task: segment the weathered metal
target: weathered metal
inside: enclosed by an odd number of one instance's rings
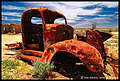
[[[66,39],[72,39],[73,37],[73,28],[71,26],[67,25],[67,22],[65,16],[62,14],[53,10],[47,9],[49,8],[41,7],[34,7],[32,8],[31,8],[25,11],[24,12],[21,19],[22,23],[21,21],[22,26],[22,30],[23,48],[25,49],[33,49],[43,51],[50,45],[57,42],[62,41]],[[38,17],[42,19],[42,23],[40,24],[35,24],[31,23],[31,18],[33,17]],[[64,24],[54,24],[55,19],[57,19],[58,18],[64,18],[66,24],[62,25]],[[33,44],[34,44],[34,47],[35,47],[36,44],[36,47],[37,48],[32,48]],[[29,45],[30,43],[30,47]],[[31,45],[32,43],[32,46]]]
[[[5,46],[8,46],[8,48],[22,48],[22,43],[20,42],[16,43],[8,44],[5,44]]]
[[[87,34],[83,36],[84,35],[80,35],[80,37],[77,33],[77,38],[78,40],[86,42],[91,45],[95,47],[100,53],[102,57],[104,65],[104,72],[106,68],[106,65],[107,63],[111,65],[115,74],[115,75],[118,80],[118,68],[116,68],[115,64],[117,63],[112,63],[113,61],[118,62],[118,60],[114,58],[114,56],[109,57],[108,54],[108,49],[106,45],[105,46],[103,42],[110,38],[112,35],[108,33],[104,32],[101,32],[97,30],[89,30],[85,33]],[[111,59],[112,61],[109,60],[108,62],[108,59]]]
[[[75,56],[77,58],[81,61],[83,62],[79,64],[83,64],[91,71],[97,73],[101,73],[104,71],[106,58],[107,52],[108,49],[106,47],[103,42],[109,38],[111,37],[111,35],[107,33],[98,31],[96,30],[90,30],[86,32],[86,35],[82,36],[77,35],[77,39],[73,38],[73,33],[74,29],[71,26],[67,25],[67,23],[66,19],[64,15],[56,11],[43,7],[34,7],[24,11],[24,12],[21,19],[22,31],[22,37],[23,53],[25,53],[19,56],[30,61],[37,61],[39,58],[43,63],[43,61],[47,61],[47,63],[50,63],[55,55],[59,52],[63,51]],[[31,18],[33,17],[38,17],[42,19],[42,23],[40,24],[35,24],[31,23]],[[64,18],[65,22],[65,24],[54,24],[54,21],[58,18]],[[61,59],[60,57],[59,59]]]
[[[99,30],[89,30],[85,33],[87,34],[83,36],[81,35],[82,36],[77,35],[77,39],[81,41],[87,42],[89,44],[95,47],[100,53],[103,59],[105,59],[105,56],[107,56],[108,50],[108,49],[104,44],[103,42],[111,37],[112,35],[108,33],[97,31]]]
[[[41,58],[41,62],[42,61],[46,60],[47,62],[51,62],[52,58],[57,52],[61,51],[65,51],[70,53],[71,54],[72,54],[81,60],[86,66],[90,71],[97,72],[102,72],[104,67],[103,64],[103,60],[98,50],[92,46],[87,43],[83,42],[84,41],[79,41],[76,39],[70,39],[72,40],[67,40],[60,42],[54,44],[48,47],[45,51]]]

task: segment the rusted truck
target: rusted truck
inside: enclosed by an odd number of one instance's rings
[[[29,9],[28,9],[23,12],[21,20],[22,30],[22,44],[23,54],[20,55],[20,57],[29,61],[35,62],[38,60],[43,61],[41,62],[45,61],[48,63],[54,62],[54,65],[65,64],[69,64],[82,63],[87,67],[89,71],[97,73],[101,73],[104,71],[105,65],[105,58],[107,55],[107,50],[103,42],[112,36],[112,35],[108,33],[102,32],[95,30],[89,30],[86,32],[86,36],[81,36],[77,35],[77,39],[73,37],[74,33],[74,29],[70,26],[67,23],[66,17],[62,14],[56,11],[49,9],[45,7],[33,7]],[[63,18],[65,24],[56,24],[54,23],[56,19],[60,19],[58,18]],[[40,23],[33,23],[31,19],[35,17],[40,18]]]

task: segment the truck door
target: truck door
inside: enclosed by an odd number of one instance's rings
[[[43,51],[44,50],[43,37],[42,22],[42,20],[40,12],[36,10],[37,11],[33,10],[35,11],[29,10],[31,11],[27,11],[27,12],[23,14],[22,19],[22,31],[23,31],[22,35],[23,39],[24,49],[35,50]]]

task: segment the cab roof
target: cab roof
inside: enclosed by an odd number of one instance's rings
[[[53,23],[55,19],[60,18],[64,18],[66,20],[65,16],[61,13],[54,10],[49,9],[45,7],[33,7],[31,8],[30,8],[26,10],[25,10],[23,15],[25,15],[26,12],[39,11],[42,13],[43,13],[45,21],[49,23],[49,24]],[[33,15],[37,15],[38,14],[34,14],[30,13]]]

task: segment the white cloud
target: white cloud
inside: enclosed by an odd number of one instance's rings
[[[2,16],[2,20],[8,20],[8,17],[4,16]]]
[[[77,17],[77,15],[93,15],[101,10],[101,8],[97,8],[90,10],[83,9],[83,7],[95,5],[95,3],[93,2],[88,1],[90,2],[78,2],[80,1],[77,2],[73,1],[67,2],[63,1],[65,2],[57,1],[59,2],[52,1],[44,2],[42,1],[38,2],[40,1],[35,2],[31,1],[33,2],[25,2],[23,3],[27,3],[32,6],[34,5],[37,6],[47,6],[57,11],[62,13],[69,19],[73,19]]]
[[[24,10],[25,8],[24,7],[20,7],[9,5],[3,5],[2,7],[3,9],[12,10]]]
[[[118,25],[113,23],[118,23],[115,21],[116,22],[112,23],[109,21],[112,20],[111,18],[106,16],[102,16],[102,17],[91,18],[89,19],[85,18],[83,21],[76,23],[78,24],[72,25],[72,27],[77,28],[81,28],[85,27],[83,28],[88,27],[92,27],[92,23],[94,23],[95,22],[98,28],[99,27],[118,27]]]
[[[92,21],[96,21],[98,23],[108,23],[110,18],[109,17],[115,16],[113,15],[105,15],[107,14],[101,15],[97,15],[99,12],[103,12],[102,8],[105,7],[111,8],[118,7],[118,2],[113,1],[109,2],[105,1],[107,2],[103,1],[102,2],[96,1],[97,2],[91,1],[86,2],[82,1],[67,1],[69,2],[65,1],[67,2],[57,1],[58,2],[54,1],[46,1],[48,2],[40,1],[26,1],[24,2],[20,2],[22,3],[26,3],[23,5],[27,5],[28,6],[21,7],[10,5],[4,5],[3,4],[2,9],[15,10],[25,10],[29,8],[37,6],[41,6],[48,7],[50,9],[55,10],[63,14],[67,19],[68,24],[74,23],[78,23],[77,24],[72,26],[75,27],[88,27],[86,26],[90,27],[92,23]],[[2,12],[2,16],[12,16],[21,17],[22,13],[18,12]],[[78,15],[84,16],[85,15],[92,15],[92,16],[94,15],[101,16],[97,18],[86,19],[86,17],[78,17]],[[84,7],[92,6],[96,6],[94,5],[100,6],[100,8],[88,9],[84,9]],[[62,23],[65,21],[63,20],[59,20],[58,23]],[[33,22],[40,22],[37,20],[33,20]],[[5,17],[3,18],[6,20],[9,18]],[[80,22],[76,22],[76,20],[81,20]],[[12,19],[10,20],[14,20],[16,19]],[[119,12],[114,12],[117,13]]]
[[[2,14],[2,20],[7,21],[21,21],[21,18],[15,18],[4,16]]]
[[[97,15],[100,16],[106,16],[104,17],[111,16],[115,16],[113,15]]]
[[[21,19],[19,18],[10,18],[6,16],[2,16],[2,20],[7,21],[21,21]]]
[[[109,8],[116,7],[118,7],[118,2],[114,1],[110,1],[112,2],[96,2],[97,4],[101,6],[105,6]]]
[[[62,1],[57,2],[53,1],[55,2],[43,2],[39,1],[41,2],[25,2],[23,3],[28,3],[33,6],[33,4],[36,6],[40,5],[39,6],[41,5],[42,6],[48,5],[46,6],[51,7],[49,8],[57,11],[63,14],[63,16],[64,14],[67,19],[69,24],[70,23],[74,23],[76,19],[77,21],[79,19],[77,15],[93,15],[101,11],[101,8],[96,8],[91,10],[83,9],[82,7],[93,5],[95,5],[90,2],[60,2]]]
[[[109,2],[105,1],[100,2],[98,1],[94,2],[96,1],[87,1],[89,2],[85,1],[86,2],[83,1],[79,2],[81,1],[76,2],[78,1],[75,2],[76,1],[71,2],[60,2],[63,3],[68,6],[80,7],[93,6],[94,5],[105,6],[109,8],[116,7],[118,7],[118,2],[117,1],[113,1]]]
[[[102,10],[100,9],[102,8],[96,8],[91,10],[83,9],[83,7],[97,5],[110,7],[114,7],[118,6],[118,2],[98,2],[88,1],[89,2],[84,1],[86,2],[82,1],[83,2],[77,1],[72,1],[68,2],[62,1],[64,2],[60,1],[56,2],[57,1],[46,1],[48,2],[40,1],[35,1],[37,2],[31,1],[32,2],[28,1],[23,3],[27,4],[26,3],[33,7],[34,5],[37,6],[47,6],[54,9],[59,12],[63,13],[66,17],[68,19],[77,19],[77,15],[94,15]]]
[[[19,19],[15,19],[13,18],[8,20],[13,21],[21,21],[20,17]]]
[[[81,7],[77,7],[80,5],[76,4],[78,3],[71,5],[72,3],[68,5],[70,6],[66,5],[68,6],[59,4],[55,5],[57,4],[52,4],[52,5],[56,10],[56,11],[60,12],[64,15],[65,15],[67,19],[72,19],[73,20],[78,18],[77,15],[93,15],[101,11],[101,8],[97,8],[90,10],[84,9]],[[73,6],[73,5],[77,5],[78,6]],[[69,1],[69,3],[70,3],[70,2]],[[67,2],[67,4],[68,4],[68,3]]]
[[[117,14],[118,14],[118,12],[114,12]]]
[[[2,12],[2,15],[12,16],[21,17],[22,13],[18,12]]]

